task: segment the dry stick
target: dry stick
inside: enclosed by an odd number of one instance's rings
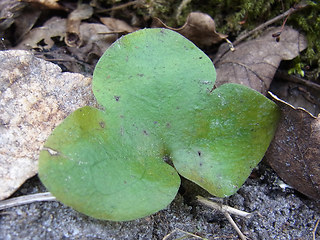
[[[252,213],[250,213],[236,209],[226,205],[221,204],[211,201],[208,200],[200,196],[197,196],[197,200],[203,204],[209,207],[213,208],[222,212],[226,212],[237,215],[243,217],[248,217],[252,216]]]
[[[176,232],[179,232],[177,231],[184,233],[186,235],[188,235],[199,239],[206,240],[206,238],[203,238],[199,236],[185,231],[178,228],[175,229],[171,232],[165,236],[164,237],[162,240],[167,240],[170,236]]]
[[[201,203],[209,207],[213,208],[222,212],[233,227],[235,229],[239,236],[242,240],[246,240],[247,239],[246,237],[241,231],[232,218],[229,213],[244,217],[249,217],[253,214],[243,211],[224,205],[213,202],[206,199],[200,196],[197,196],[197,200]]]
[[[314,89],[316,90],[320,90],[320,85],[316,83],[306,80],[300,77],[294,75],[290,75],[283,71],[278,70],[276,73],[276,77],[288,81],[301,84]]]
[[[316,240],[316,234],[317,228],[319,224],[320,219],[319,218],[316,222],[315,226],[312,232],[313,238],[313,240]]]
[[[306,2],[303,1],[296,5],[297,6],[292,7],[288,10],[282,14],[281,14],[270,20],[260,25],[254,29],[245,34],[240,36],[235,42],[234,40],[234,45],[236,45],[254,33],[274,23],[275,22],[280,20],[288,16],[293,13],[306,7],[309,6]]]
[[[233,227],[237,232],[239,236],[242,240],[246,240],[247,238],[241,231],[232,218],[228,212],[224,211],[223,212],[223,213],[227,219],[231,224]]]
[[[183,9],[187,7],[186,6],[192,1],[190,0],[182,0],[182,1],[178,7],[176,13],[175,17],[176,19],[177,21],[180,16]]]
[[[140,0],[136,0],[131,2],[126,3],[116,6],[112,7],[108,9],[103,9],[95,11],[98,13],[103,13],[112,11],[121,9],[134,5],[138,4],[142,1]]]
[[[285,13],[281,14],[274,18],[260,25],[247,33],[240,36],[233,42],[233,46],[235,46],[239,44],[242,41],[254,33],[274,23],[275,22],[280,20],[287,16],[296,12],[297,11],[309,6],[306,2],[302,1],[300,3],[286,11]],[[230,50],[233,51],[236,49],[228,47],[229,48],[217,55],[213,61],[214,65],[215,64]],[[230,47],[230,42],[229,45]]]
[[[44,193],[40,193],[27,195],[9,199],[1,201],[0,202],[0,210],[22,205],[31,203],[35,202],[46,201],[55,201],[56,199],[50,192],[46,192]]]

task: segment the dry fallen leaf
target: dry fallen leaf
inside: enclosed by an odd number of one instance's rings
[[[18,2],[20,1],[6,0],[1,0],[0,3],[0,31],[3,31],[7,29],[14,23],[16,18],[20,16],[23,10],[27,5],[26,3]]]
[[[295,108],[292,106],[273,95],[273,97],[282,110],[282,117],[278,128],[277,133],[266,154],[266,159],[271,166],[284,181],[302,193],[314,199],[320,199],[320,120],[319,115],[317,118],[301,108]]]
[[[93,13],[93,9],[90,5],[86,4],[81,4],[77,6],[77,8],[68,15],[67,23],[67,27],[65,41],[66,44],[71,47],[80,47],[82,43],[82,40],[80,32],[80,25],[82,20],[87,19],[91,17]]]
[[[87,61],[93,53],[99,57],[103,54],[108,47],[116,40],[116,36],[113,34],[101,34],[110,32],[108,27],[102,24],[86,23],[82,23],[80,26],[80,37],[82,41],[82,45],[76,48],[70,47],[69,51],[76,55],[79,60]],[[49,49],[53,47],[54,43],[52,39],[54,37],[60,37],[61,40],[65,37],[67,29],[66,28],[67,20],[56,17],[54,17],[49,20],[41,27],[33,29],[25,36],[23,40],[15,49],[22,49],[26,50],[34,48],[35,49],[40,48]],[[45,45],[41,46],[39,43],[43,41]]]
[[[22,0],[20,1],[26,2],[40,6],[42,8],[52,9],[57,10],[67,10],[57,2],[60,0]]]
[[[102,24],[90,23],[82,23],[80,26],[80,35],[83,43],[81,47],[75,48],[70,47],[67,49],[79,58],[77,59],[87,62],[91,59],[92,55],[96,55],[99,59],[106,50],[118,37],[114,34],[102,34],[110,31],[107,26]]]
[[[19,42],[32,28],[40,16],[41,12],[39,9],[29,7],[25,7],[21,15],[15,19],[15,30],[14,34],[16,42]]]
[[[54,41],[51,39],[55,37],[60,37],[62,40],[65,36],[66,32],[66,19],[62,19],[58,17],[53,17],[44,23],[42,27],[35,28],[31,30],[15,48],[18,49],[33,49],[40,48],[49,49],[54,45]],[[39,44],[42,40],[43,41],[45,45],[43,47]]]
[[[217,78],[216,85],[217,87],[225,83],[230,82],[246,85],[266,95],[267,92],[279,65],[282,60],[289,60],[294,58],[299,55],[299,53],[307,47],[307,42],[304,36],[297,31],[289,27],[285,27],[281,35],[281,41],[277,42],[272,36],[273,33],[280,30],[276,28],[272,28],[264,32],[262,36],[256,39],[239,44],[234,52],[229,51],[215,64],[217,71]]]
[[[124,21],[122,20],[117,19],[110,17],[102,17],[104,18],[100,18],[100,21],[110,29],[110,31],[117,33],[125,34],[130,33],[138,29],[132,27]]]
[[[199,46],[210,46],[221,41],[222,40],[227,38],[227,35],[222,34],[216,32],[215,21],[207,14],[199,12],[191,12],[188,16],[186,22],[182,27],[178,28],[172,28],[164,24],[160,19],[156,18],[153,19],[152,27],[161,27],[173,30],[181,34],[190,40],[194,43]]]
[[[30,52],[14,50],[0,52],[0,65],[2,70],[0,74],[0,173],[0,200],[4,199],[11,195],[24,181],[37,173],[37,161],[40,149],[54,127],[70,113],[81,106],[90,105],[95,105],[95,101],[91,89],[91,78],[87,78],[82,75],[73,73],[61,73],[61,69],[55,64],[34,57]]]

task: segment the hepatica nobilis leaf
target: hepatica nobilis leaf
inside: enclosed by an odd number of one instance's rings
[[[45,185],[57,199],[83,213],[96,218],[119,221],[140,218],[156,212],[164,208],[174,199],[180,184],[179,174],[199,185],[215,196],[223,197],[235,193],[248,177],[252,169],[262,158],[274,134],[279,113],[277,106],[258,92],[241,85],[233,84],[225,84],[211,92],[216,76],[212,62],[205,54],[186,38],[170,30],[162,29],[144,29],[124,36],[114,43],[103,55],[96,66],[93,77],[93,93],[104,110],[87,107],[80,108],[65,119],[53,132],[46,142],[40,155],[39,168],[39,176]],[[174,166],[165,163],[164,157],[170,158]]]

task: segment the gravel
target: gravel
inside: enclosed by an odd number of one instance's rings
[[[208,193],[189,181],[184,179],[178,194],[175,199],[166,209],[145,218],[127,222],[114,222],[97,220],[86,216],[58,202],[37,202],[17,207],[13,207],[0,211],[0,240],[22,239],[26,240],[49,239],[81,239],[130,240],[145,239],[155,240],[162,239],[171,240],[180,238],[187,239],[239,239],[238,235],[222,213],[208,208],[195,201],[195,195],[210,197]],[[280,187],[282,183],[272,169],[262,162],[238,192],[232,196],[224,199],[213,198],[214,200],[254,214],[249,218],[233,216],[233,218],[243,233],[250,239],[295,239],[308,240],[313,238],[313,233],[317,221],[320,217],[319,206],[319,201],[310,200],[289,187]],[[36,176],[27,181],[12,197],[47,191]],[[320,229],[316,234],[316,238],[320,239]]]

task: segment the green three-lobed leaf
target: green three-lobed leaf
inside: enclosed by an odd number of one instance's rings
[[[79,211],[95,218],[113,220],[130,220],[146,216],[165,208],[174,198],[180,185],[179,174],[198,184],[212,194],[221,197],[235,193],[245,181],[252,170],[262,158],[274,134],[279,113],[275,104],[259,93],[244,86],[233,84],[226,84],[210,92],[216,78],[215,70],[209,58],[191,42],[173,31],[164,29],[144,29],[122,37],[110,47],[100,59],[95,69],[93,79],[93,92],[104,111],[87,106],[77,110],[68,117],[53,132],[46,142],[40,155],[39,166],[39,177],[57,199]],[[169,165],[164,161],[164,157],[170,158],[174,166]]]

